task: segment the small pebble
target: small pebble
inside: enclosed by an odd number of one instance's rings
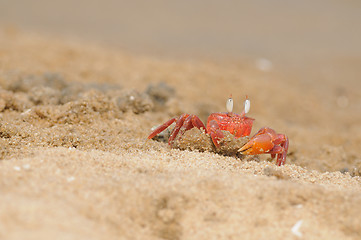
[[[20,171],[22,169],[18,166],[14,166],[14,170],[16,171]]]
[[[291,230],[293,234],[299,237],[302,237],[302,234],[299,230],[303,222],[303,220],[299,220],[299,222],[298,220],[294,226],[293,226]]]
[[[30,164],[24,164],[23,167],[23,169],[28,170],[30,169]]]
[[[71,182],[75,180],[75,177],[73,176],[71,176],[67,178],[67,182]]]

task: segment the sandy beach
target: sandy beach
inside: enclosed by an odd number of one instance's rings
[[[0,226],[0,239],[321,239],[361,239],[361,159],[358,151],[361,144],[361,81],[355,81],[345,84],[335,81],[325,82],[310,69],[308,73],[313,84],[297,81],[300,76],[268,63],[263,58],[257,61],[245,60],[179,60],[170,58],[132,54],[119,49],[84,41],[42,35],[10,28],[1,28],[0,33]],[[242,111],[244,98],[247,94],[253,104],[248,117],[255,118],[252,134],[265,125],[289,136],[290,145],[286,165],[278,167],[268,154],[242,159],[215,153],[172,149],[166,143],[147,139],[151,128],[185,112],[198,115],[204,123],[211,112],[225,112],[225,103],[230,93],[234,96],[236,113]],[[346,69],[361,62],[346,58],[341,65]],[[360,79],[361,73],[353,72],[353,79]]]

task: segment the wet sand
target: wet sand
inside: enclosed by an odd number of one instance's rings
[[[314,81],[312,86],[297,81],[297,76],[275,67],[265,68],[263,62],[237,61],[178,60],[134,55],[116,49],[75,40],[59,39],[8,29],[0,29],[0,142],[0,191],[2,202],[0,206],[0,238],[7,239],[101,239],[227,239],[231,238],[270,239],[357,239],[361,237],[361,159],[358,152],[361,141],[361,100],[358,81],[348,88],[337,82]],[[165,143],[146,139],[152,127],[184,112],[196,114],[204,121],[210,113],[225,111],[225,102],[231,92],[235,100],[235,111],[240,113],[245,94],[252,100],[252,107],[248,116],[256,119],[252,134],[265,125],[290,137],[290,147],[286,165],[279,167],[266,155],[245,159],[208,152],[172,149]],[[343,65],[348,66],[358,63],[345,61]]]

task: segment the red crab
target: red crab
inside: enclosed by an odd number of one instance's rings
[[[232,112],[233,108],[233,101],[231,97],[227,100],[227,113],[212,113],[208,118],[206,128],[198,116],[190,114],[183,114],[177,118],[173,118],[156,128],[147,138],[151,139],[163,131],[176,121],[176,124],[168,140],[169,145],[172,146],[173,142],[178,134],[183,135],[185,131],[189,130],[195,127],[199,129],[203,128],[207,134],[209,134],[216,148],[219,148],[219,142],[224,136],[221,130],[225,130],[231,133],[237,138],[250,135],[254,119],[244,116],[250,110],[250,102],[247,97],[244,103],[245,108],[241,114],[236,114]],[[272,128],[262,127],[255,135],[249,139],[249,141],[238,150],[241,154],[250,155],[269,153],[273,159],[277,156],[277,160],[276,164],[279,166],[285,164],[289,143],[288,137],[283,134],[277,134]]]

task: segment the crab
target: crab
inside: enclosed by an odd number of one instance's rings
[[[197,115],[189,114],[183,114],[177,118],[175,117],[167,121],[155,129],[147,138],[151,139],[166,129],[175,122],[176,122],[174,129],[172,131],[168,140],[168,144],[172,147],[173,143],[177,136],[182,136],[187,131],[193,128],[197,128],[203,130],[205,134],[209,134],[213,143],[216,148],[220,147],[221,140],[225,137],[223,131],[227,131],[232,134],[235,138],[248,137],[251,132],[254,119],[250,118],[246,116],[250,109],[250,101],[247,96],[244,105],[244,109],[241,114],[233,113],[233,100],[231,95],[226,104],[227,112],[223,113],[213,113],[208,117],[206,127]],[[277,156],[276,164],[279,166],[284,165],[286,161],[286,157],[289,145],[289,140],[287,136],[283,134],[279,134],[274,130],[267,127],[263,127],[241,147],[237,150],[240,154],[247,155],[270,154],[273,159]]]

